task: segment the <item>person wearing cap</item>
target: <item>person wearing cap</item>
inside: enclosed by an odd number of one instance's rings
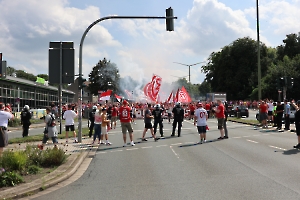
[[[179,102],[177,102],[175,106],[172,110],[172,111],[174,118],[172,126],[173,126],[172,131],[171,137],[175,136],[175,130],[178,123],[178,137],[182,136],[181,135],[182,121],[183,123],[184,117],[184,110],[181,106],[181,103]]]
[[[110,145],[113,144],[109,142],[108,137],[107,127],[109,126],[110,122],[110,120],[108,120],[107,110],[104,106],[104,108],[102,108],[101,121],[102,121],[101,128],[101,140],[103,141],[104,136],[106,141],[105,145],[106,143],[106,145]]]
[[[0,157],[1,157],[3,150],[3,148],[7,146],[8,144],[8,136],[7,132],[8,120],[10,120],[14,118],[14,115],[5,109],[5,105],[1,103],[0,104]]]
[[[298,141],[298,144],[293,147],[299,149],[300,149],[300,100],[298,100],[296,104],[298,105],[296,105],[296,109],[297,111],[295,113],[295,123],[296,133]]]
[[[127,131],[129,132],[130,142],[131,140],[130,145],[133,146],[136,144],[133,141],[133,129],[131,123],[130,111],[131,109],[128,105],[128,103],[125,99],[122,103],[122,105],[119,109],[119,118],[120,120],[123,137],[124,143],[123,147],[125,147],[127,145],[126,140],[126,135]]]
[[[93,133],[94,125],[95,117],[95,113],[97,108],[98,107],[94,105],[92,108],[92,111],[89,112],[89,119],[90,123],[89,130],[89,137],[91,138]]]
[[[20,115],[21,115],[21,122],[23,130],[22,135],[22,137],[27,137],[29,134],[29,128],[31,124],[30,120],[32,116],[31,115],[30,111],[29,110],[29,106],[27,105],[25,105],[23,110],[22,111]]]
[[[201,144],[206,142],[206,130],[208,115],[207,111],[204,109],[202,103],[199,102],[197,105],[197,109],[195,110],[194,117],[194,126],[198,125],[197,126],[197,129],[200,136],[200,141],[197,143]]]

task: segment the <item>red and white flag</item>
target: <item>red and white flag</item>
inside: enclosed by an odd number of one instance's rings
[[[178,98],[178,102],[186,103],[190,103],[191,101],[191,99],[189,95],[184,86],[183,85],[180,91],[179,90]]]
[[[144,87],[144,92],[145,96],[146,96],[152,100],[150,101],[152,101],[156,102],[158,97],[159,92],[161,84],[162,78],[156,75],[153,75],[151,82],[146,84]]]
[[[122,97],[117,95],[116,93],[115,95],[114,95],[118,102],[121,102]]]
[[[166,101],[167,103],[171,103],[172,101],[171,100],[173,96],[173,91],[172,91],[169,96],[167,100]]]
[[[99,99],[100,101],[109,100],[112,92],[112,90],[108,90],[105,92],[101,93]]]

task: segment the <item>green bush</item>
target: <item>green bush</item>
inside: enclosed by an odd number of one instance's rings
[[[42,151],[35,145],[27,145],[25,151],[26,156],[27,154],[28,160],[27,166],[34,165],[40,166],[42,162],[43,158],[42,157]]]
[[[35,165],[30,165],[30,167],[29,165],[27,170],[29,174],[38,174],[39,171],[41,171],[41,168]]]
[[[27,162],[28,159],[27,156],[24,151],[11,151],[8,150],[4,151],[1,159],[1,163],[2,167],[6,169],[8,171],[21,171],[25,169]]]
[[[2,187],[15,186],[16,184],[23,183],[24,181],[22,177],[18,173],[14,172],[4,172],[0,174],[0,187]]]
[[[42,161],[41,166],[45,167],[49,167],[58,166],[65,162],[65,161],[67,157],[64,152],[63,149],[59,148],[55,148],[51,149],[47,149],[43,151],[42,156],[43,160]]]
[[[21,125],[21,120],[17,118],[13,118],[15,119],[9,120],[8,125],[8,126],[12,127],[16,127]]]

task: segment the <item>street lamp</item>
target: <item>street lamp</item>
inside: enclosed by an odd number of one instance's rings
[[[181,63],[175,62],[174,63],[182,65],[187,66],[189,67],[189,76],[188,74],[189,78],[189,83],[190,81],[190,67],[195,65],[197,65],[203,63],[207,63],[203,61],[204,62],[200,62],[193,64],[190,65]]]

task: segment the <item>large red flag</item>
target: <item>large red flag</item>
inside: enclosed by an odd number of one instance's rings
[[[144,87],[144,92],[145,96],[146,96],[152,100],[150,101],[152,101],[156,102],[158,97],[158,94],[160,89],[162,78],[156,75],[153,75],[151,82],[146,84]]]
[[[112,92],[112,90],[108,90],[105,92],[101,93],[99,100],[101,101],[105,100],[109,100]]]
[[[179,87],[173,99],[173,102],[179,102],[179,90],[180,92]]]
[[[191,99],[189,95],[184,86],[183,85],[180,91],[179,90],[178,101],[181,102],[186,103],[190,103],[191,101]]]
[[[114,95],[118,102],[121,102],[122,96],[120,96],[116,94]]]
[[[172,91],[169,96],[167,100],[166,101],[167,103],[171,103],[171,99],[173,96],[173,91]]]

